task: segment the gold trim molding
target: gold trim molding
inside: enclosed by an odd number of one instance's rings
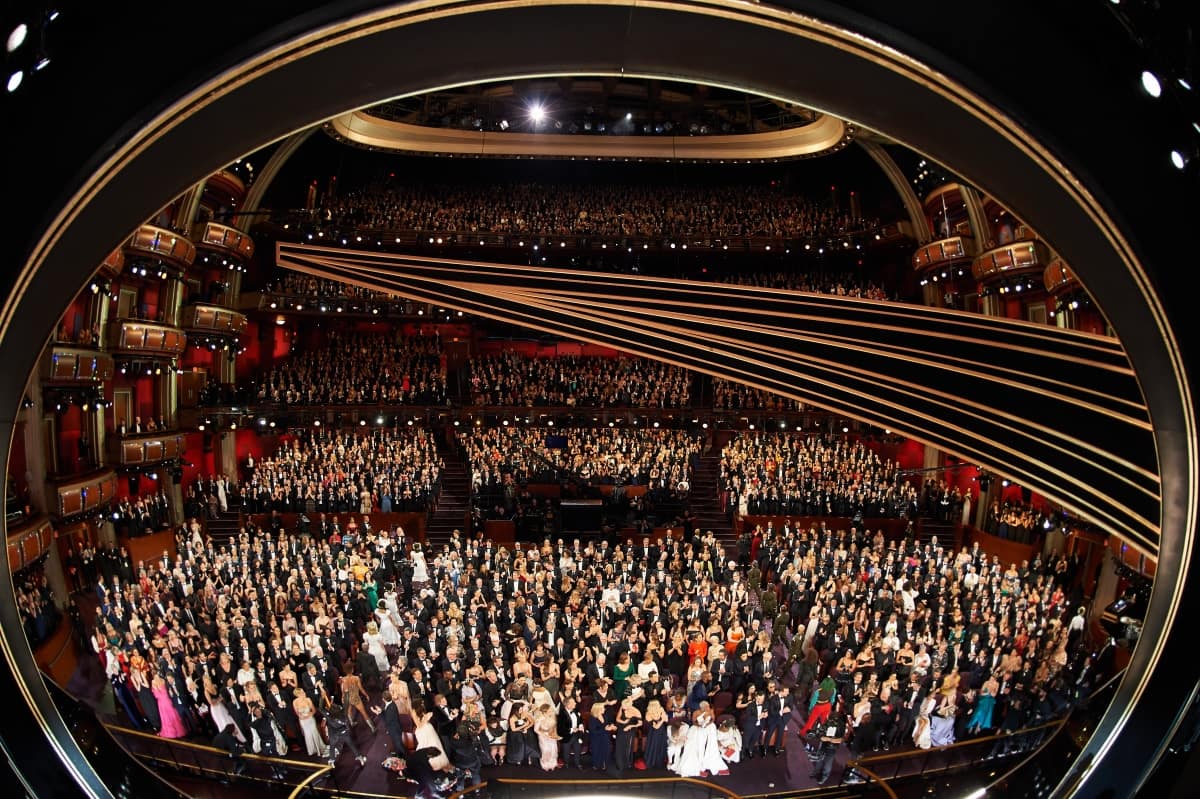
[[[852,137],[854,126],[832,116],[824,115],[811,124],[786,130],[747,134],[691,136],[654,135],[576,135],[557,133],[498,132],[426,127],[379,118],[364,111],[354,111],[334,118],[327,123],[326,130],[337,138],[362,147],[406,152],[488,157],[593,158],[603,159],[772,160],[814,156],[841,149]]]

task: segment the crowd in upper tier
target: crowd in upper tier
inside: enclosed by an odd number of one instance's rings
[[[820,203],[783,189],[751,185],[704,186],[696,185],[619,185],[535,183],[495,185],[404,185],[381,183],[350,191],[333,199],[315,215],[320,223],[337,227],[391,231],[460,232],[535,236],[576,235],[622,238],[666,237],[689,238],[755,237],[812,238],[874,229],[875,223],[855,217],[827,203]]]
[[[515,425],[490,428],[479,427],[459,434],[459,442],[466,454],[473,492],[483,492],[527,482],[557,482],[560,475],[597,484],[646,486],[651,491],[663,489],[684,496],[689,492],[693,468],[702,448],[702,439],[697,435],[678,430],[610,427],[586,428],[519,427]]]
[[[472,359],[469,365],[470,394],[473,404],[508,406],[556,406],[594,408],[641,407],[678,408],[690,406],[692,374],[687,369],[645,359],[628,357],[587,357],[565,356],[533,358],[508,352]]]
[[[350,404],[443,404],[448,396],[441,341],[436,335],[421,335],[345,333],[333,331],[322,345],[299,352],[273,367],[262,376],[257,388],[257,401],[295,405]]]
[[[842,436],[758,431],[738,434],[722,449],[720,465],[720,487],[723,505],[742,515],[781,515],[897,517],[910,510],[918,490],[907,482],[899,484],[897,462],[883,459],[861,441],[853,442]]]
[[[444,465],[430,433],[421,428],[376,428],[364,433],[329,432],[318,429],[284,441],[276,453],[259,461],[250,460],[242,492],[251,512],[294,512],[309,515],[327,512],[417,511],[427,509],[438,495]]]

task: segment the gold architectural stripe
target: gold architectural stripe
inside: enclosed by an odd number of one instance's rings
[[[815,155],[830,151],[849,140],[849,126],[835,117],[824,115],[813,123],[800,127],[762,133],[702,136],[640,135],[605,136],[464,130],[414,125],[373,116],[367,111],[354,111],[334,118],[326,124],[336,136],[358,145],[387,150],[479,156],[520,156],[628,159],[632,158],[717,160],[722,159],[773,160]]]
[[[486,300],[502,298],[517,306],[533,307],[551,312],[560,311],[565,295],[557,292],[548,297],[520,288],[500,288],[495,285],[450,280],[448,274],[435,282],[435,289],[426,289],[419,299],[507,321],[520,318],[524,324],[559,335],[565,334],[615,346],[641,355],[695,368],[696,364],[679,360],[667,346],[656,352],[629,338],[600,337],[591,329],[573,324],[548,325],[543,317],[520,313],[497,313]],[[1144,530],[1131,527],[1118,515],[1101,511],[1075,492],[1063,490],[1064,485],[1087,486],[1074,476],[1058,473],[1049,466],[1012,446],[976,435],[971,438],[976,447],[980,441],[991,445],[992,451],[1006,453],[1012,460],[1004,464],[1012,474],[1020,471],[1019,463],[1034,463],[1049,473],[1058,474],[1061,482],[1043,492],[1068,506],[1079,508],[1144,546],[1152,548],[1159,530],[1147,519]],[[712,336],[698,336],[693,330],[651,322],[646,325],[630,325],[627,320],[631,312],[653,314],[655,318],[670,317],[711,325],[711,318],[684,315],[665,309],[645,310],[614,306],[609,314],[576,308],[572,319],[595,319],[616,330],[643,334],[648,326],[657,331],[659,341],[714,349]],[[954,450],[953,439],[944,433],[940,442],[933,430],[945,431],[945,424],[932,414],[914,412],[880,396],[879,403],[905,412],[906,417],[893,426],[910,431],[916,429],[915,437],[928,443]],[[354,282],[362,286],[404,294],[412,285],[401,280],[418,281],[433,280],[425,277],[381,273],[382,262],[373,267],[354,269]],[[844,382],[845,366],[840,373],[817,359],[801,358],[832,376],[827,380],[817,379],[816,375],[798,373],[784,366],[746,357],[741,353],[725,351],[727,357],[764,366],[836,389]],[[890,383],[902,388],[904,394],[930,401],[929,390],[916,384],[873,372],[857,370],[865,379]],[[863,407],[812,391],[807,397],[816,397],[840,411],[874,422],[878,415]],[[1113,455],[1078,439],[1066,438],[1063,446],[1069,453],[1087,449],[1115,460]],[[284,257],[281,250],[281,264],[324,276],[345,279],[344,271],[310,270]],[[463,297],[443,292],[443,288],[449,286],[478,295],[480,306],[463,306]],[[1113,466],[1104,466],[1104,471],[1158,501],[1158,495],[1138,486]],[[1034,432],[1016,430],[1031,440],[1042,440],[1057,436],[1052,429],[1042,426]],[[727,367],[709,362],[707,371],[728,377],[732,374]],[[965,401],[940,403],[947,411],[960,412]],[[1115,503],[1114,507],[1130,517],[1142,519],[1124,504]],[[784,359],[799,357],[790,351],[766,348]],[[773,388],[797,399],[806,399],[788,387]],[[1004,421],[1011,424],[1025,421],[1020,417],[1006,413]],[[471,266],[485,272],[488,265],[471,262]],[[914,426],[913,418],[923,420],[929,427]],[[344,270],[347,257],[333,259]],[[959,442],[959,453],[967,450],[966,442]],[[598,307],[593,293],[589,310]],[[990,412],[989,408],[976,405],[978,410]],[[737,347],[745,346],[744,342],[730,342]],[[795,337],[792,331],[777,331]],[[888,332],[909,332],[890,328]],[[380,255],[372,259],[380,263]]]

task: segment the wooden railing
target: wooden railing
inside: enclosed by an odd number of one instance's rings
[[[46,350],[42,367],[42,376],[45,381],[54,383],[103,381],[112,379],[114,369],[114,362],[111,354],[83,347],[59,344],[55,344]]]
[[[185,268],[195,262],[196,248],[186,236],[175,231],[151,225],[141,225],[124,244],[126,252],[146,256],[169,260]]]
[[[157,355],[173,358],[178,356],[185,350],[187,341],[186,335],[182,329],[172,326],[154,322],[134,321],[115,321],[109,323],[108,334],[108,342],[111,350],[128,354]]]

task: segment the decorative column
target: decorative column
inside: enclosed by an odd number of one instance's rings
[[[29,488],[31,511],[35,513],[46,513],[50,510],[47,502],[45,478],[47,473],[45,444],[42,433],[44,411],[43,406],[42,387],[39,377],[35,374],[30,380],[27,388],[26,395],[32,403],[30,407],[24,410],[25,425],[24,430],[24,442],[26,457],[26,474],[23,476]]]
[[[983,209],[982,201],[977,190],[970,186],[959,184],[959,189],[968,213],[969,222],[976,241],[978,245],[977,252],[981,252],[996,245],[991,236],[991,227],[987,222],[987,218]]]
[[[179,198],[175,216],[172,226],[176,230],[189,235],[199,209],[207,177],[193,186]]]

